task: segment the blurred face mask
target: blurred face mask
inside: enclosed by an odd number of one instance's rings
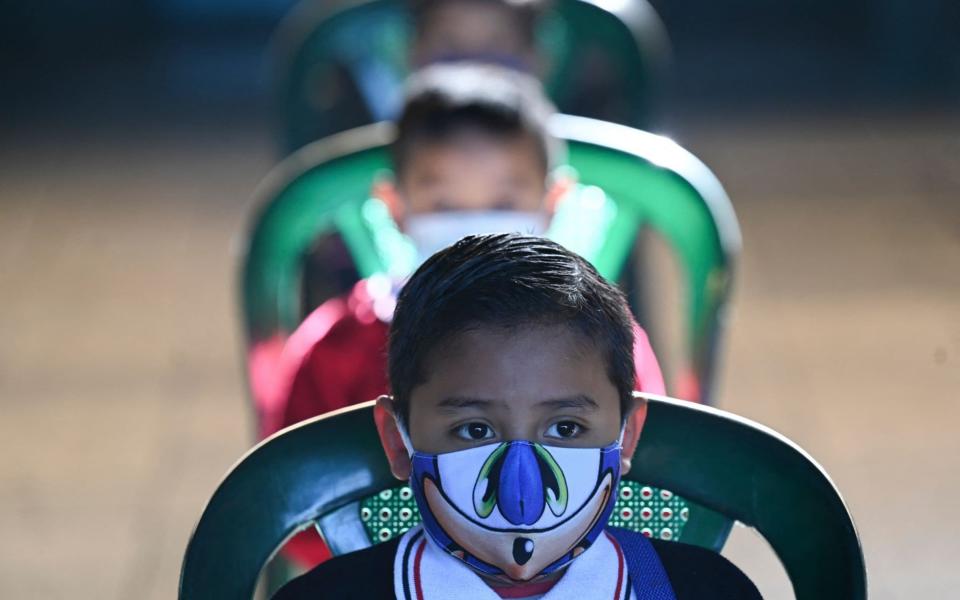
[[[524,73],[533,74],[533,69],[528,60],[513,53],[490,51],[480,51],[476,52],[445,52],[429,57],[425,64],[466,62],[473,63],[486,63],[508,68]]]
[[[542,235],[546,230],[547,218],[543,213],[534,211],[453,211],[438,213],[427,213],[411,215],[406,219],[404,229],[415,245],[422,261],[468,235],[475,234],[506,233],[521,233],[531,235]]]
[[[602,532],[613,510],[620,473],[621,440],[600,448],[574,448],[549,446],[525,440],[496,443],[448,453],[431,454],[414,451],[404,435],[412,461],[411,486],[423,519],[424,528],[436,544],[477,571],[490,575],[502,575],[522,581],[560,569],[584,552]]]

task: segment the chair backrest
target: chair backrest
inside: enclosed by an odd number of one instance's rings
[[[719,551],[725,543],[733,524],[732,520],[693,502],[668,490],[631,480],[620,482],[616,503],[609,522],[613,526],[641,533],[651,538],[688,543]],[[407,484],[383,490],[361,501],[359,509],[368,540],[374,543],[382,543],[400,535],[422,522],[411,489]]]
[[[351,0],[325,1],[308,0],[297,6],[278,28],[274,41],[279,113],[284,149],[290,151],[339,131],[377,121],[393,118],[400,105],[400,87],[408,71],[407,56],[411,35],[411,18],[405,3],[399,0]],[[648,127],[655,93],[667,60],[668,46],[662,22],[646,0],[627,0],[615,3],[598,0],[560,0],[543,20],[538,32],[538,45],[549,64],[544,86],[562,111],[615,121],[638,127]],[[585,90],[584,76],[598,74],[597,61],[601,61],[612,89]]]
[[[823,469],[797,445],[768,428],[720,410],[662,397],[650,397],[647,422],[628,477],[664,487],[756,529],[769,543],[786,570],[798,600],[861,600],[866,598],[866,571],[857,531],[842,498]],[[372,402],[303,422],[270,437],[249,452],[231,469],[208,503],[186,549],[181,575],[180,600],[247,600],[252,597],[260,570],[290,535],[317,522],[335,554],[368,545],[360,515],[359,501],[395,484],[379,444],[372,417]]]
[[[740,233],[733,207],[718,181],[703,163],[669,139],[622,126],[580,117],[557,115],[550,122],[551,133],[567,142],[568,161],[579,175],[579,192],[561,204],[547,234],[591,261],[606,278],[618,280],[640,232],[646,227],[661,234],[681,263],[685,288],[686,336],[684,348],[702,396],[692,399],[710,402],[716,351],[723,331],[723,316],[740,247]],[[403,274],[416,266],[405,238],[400,234],[383,204],[368,197],[376,174],[389,167],[386,147],[392,138],[392,127],[379,124],[345,132],[303,148],[281,163],[258,191],[242,259],[242,307],[248,344],[284,337],[294,330],[304,316],[300,291],[303,257],[311,243],[325,232],[338,231],[352,254],[361,278],[380,273]]]

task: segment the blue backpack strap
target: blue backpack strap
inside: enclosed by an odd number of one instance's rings
[[[636,600],[676,600],[674,592],[666,572],[651,542],[642,534],[624,529],[609,527],[605,530],[610,533],[619,544],[624,554],[630,581]]]

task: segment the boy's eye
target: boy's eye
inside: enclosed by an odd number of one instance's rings
[[[470,423],[459,426],[455,431],[458,436],[459,437],[466,440],[475,441],[489,439],[494,437],[493,431],[491,427],[482,423]]]
[[[575,437],[583,432],[583,427],[575,422],[569,421],[563,421],[551,425],[547,430],[545,436],[563,439],[567,439]]]

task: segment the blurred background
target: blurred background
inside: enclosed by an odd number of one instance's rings
[[[251,192],[277,159],[268,51],[270,36],[291,0],[130,0],[0,3],[0,441],[0,598],[174,598],[182,550],[209,494],[253,438],[253,422],[243,385],[233,241],[242,228]],[[653,0],[674,45],[673,65],[657,128],[702,158],[724,183],[741,219],[744,240],[718,405],[771,426],[797,441],[824,465],[848,500],[863,537],[873,598],[948,598],[959,587],[960,523],[954,515],[960,480],[960,4],[947,0],[785,0],[771,4],[757,0]],[[772,598],[789,597],[775,564],[754,541],[735,536],[729,552]]]

